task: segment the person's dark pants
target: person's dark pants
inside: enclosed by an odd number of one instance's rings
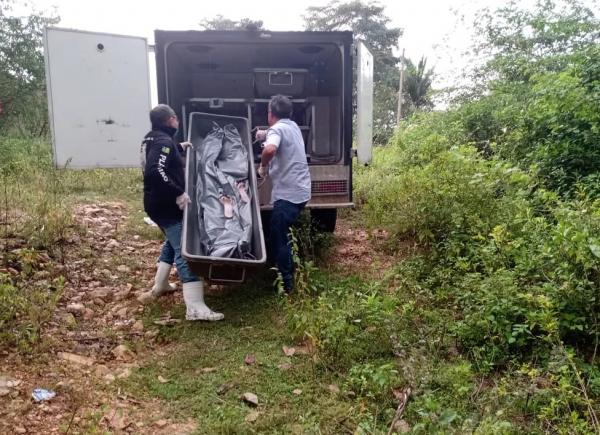
[[[292,256],[292,250],[290,234],[290,228],[297,220],[306,203],[297,204],[284,200],[278,200],[274,202],[270,225],[272,250],[278,269],[282,276],[284,290],[289,293],[294,289],[294,268]]]

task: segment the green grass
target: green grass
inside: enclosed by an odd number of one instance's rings
[[[394,336],[395,353],[373,354],[361,334],[374,328],[383,326],[375,320],[361,331],[345,330],[340,352],[355,355],[350,362],[352,367],[326,359],[323,354],[331,351],[332,342],[326,342],[312,354],[287,357],[282,350],[282,346],[293,346],[297,328],[294,310],[308,317],[310,327],[316,320],[312,316],[321,316],[322,335],[335,331],[339,313],[346,310],[354,318],[365,314],[352,298],[334,297],[344,285],[349,295],[371,287],[356,277],[342,278],[316,271],[314,280],[328,288],[318,299],[298,294],[291,302],[272,293],[270,279],[264,275],[244,285],[207,298],[208,305],[226,314],[225,322],[209,323],[182,322],[170,327],[154,325],[153,321],[168,313],[174,318],[184,318],[184,305],[161,302],[147,307],[144,318],[146,330],[158,329],[157,341],[159,354],[153,355],[118,386],[129,396],[142,402],[158,399],[164,406],[163,412],[152,419],[168,418],[173,422],[193,420],[198,424],[198,434],[294,433],[311,434],[386,434],[398,403],[393,400],[392,388],[412,387],[413,391],[403,417],[415,433],[422,434],[499,434],[544,433],[534,422],[548,408],[544,395],[552,398],[555,386],[535,387],[540,378],[523,368],[515,367],[500,375],[481,376],[465,357],[458,353],[451,337],[436,329],[443,320],[438,312],[418,305],[416,295],[395,293],[399,305],[395,314],[399,317]],[[258,394],[259,406],[255,409],[243,402],[240,397],[247,392]],[[244,363],[245,355],[254,355],[257,363],[249,366]],[[254,423],[244,420],[254,410],[260,415]],[[378,291],[386,293],[398,291],[381,283]],[[340,388],[339,394],[329,390],[332,383]],[[290,370],[281,370],[281,364],[291,364]],[[299,396],[292,392],[297,389],[303,390]],[[204,368],[215,368],[210,372],[203,372]],[[162,384],[159,376],[169,381]],[[147,354],[142,348],[138,354]]]
[[[354,427],[360,415],[356,403],[341,394],[331,393],[329,384],[342,384],[344,380],[335,374],[320,370],[309,355],[295,355],[289,358],[281,351],[284,345],[293,346],[286,331],[280,298],[272,293],[268,281],[260,280],[227,292],[224,296],[208,298],[210,306],[225,313],[226,321],[214,323],[196,323],[184,322],[172,327],[160,327],[159,341],[170,343],[166,348],[172,350],[164,357],[156,358],[136,371],[125,385],[127,393],[141,401],[155,397],[165,401],[167,408],[164,413],[177,420],[192,417],[198,422],[198,433],[343,433]],[[256,393],[259,399],[257,422],[245,422],[245,417],[255,409],[241,401],[241,396],[247,392]],[[147,313],[146,322],[148,326],[168,308],[156,304]],[[183,318],[184,306],[176,306],[171,311],[172,317]],[[255,365],[245,365],[244,360],[250,354],[256,357]],[[217,368],[212,373],[203,373],[202,368]],[[292,364],[289,370],[278,368],[282,364]],[[160,383],[158,376],[168,379],[168,383]],[[292,392],[297,389],[303,390],[299,396]]]

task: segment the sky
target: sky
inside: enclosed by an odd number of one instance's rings
[[[265,28],[275,31],[303,30],[302,16],[309,6],[323,6],[330,0],[299,0],[285,1],[263,0],[240,1],[230,0],[203,1],[175,0],[148,0],[144,2],[127,0],[29,0],[29,6],[42,11],[51,11],[54,7],[61,18],[60,27],[146,37],[153,44],[153,30],[194,30],[205,19],[220,15],[233,19],[249,18],[263,21]],[[470,60],[461,54],[469,47],[471,39],[471,27],[476,11],[484,7],[496,8],[505,4],[508,0],[420,0],[416,1],[380,0],[379,4],[385,7],[385,13],[391,20],[390,25],[403,28],[404,33],[399,43],[399,49],[405,49],[406,56],[416,62],[423,55],[428,58],[428,65],[433,66],[436,72],[435,87],[450,85]],[[524,6],[533,4],[535,0],[520,0],[519,5]]]

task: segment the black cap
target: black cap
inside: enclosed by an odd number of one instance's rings
[[[150,120],[153,128],[157,128],[166,126],[167,121],[172,117],[177,116],[173,109],[169,106],[165,104],[159,104],[150,111]]]

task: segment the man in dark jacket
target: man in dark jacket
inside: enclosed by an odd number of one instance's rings
[[[152,129],[145,137],[142,143],[141,157],[144,176],[144,208],[149,217],[160,227],[166,238],[159,257],[154,285],[151,290],[141,295],[138,300],[143,303],[147,303],[166,293],[174,291],[176,287],[168,282],[171,267],[174,262],[183,285],[184,300],[186,305],[186,319],[216,321],[224,318],[223,314],[214,312],[205,305],[203,280],[193,273],[181,255],[181,245],[183,210],[191,201],[185,190],[184,165],[183,155],[191,145],[188,141],[178,145],[172,139],[178,128],[179,124],[176,114],[168,105],[160,104],[150,111]]]

